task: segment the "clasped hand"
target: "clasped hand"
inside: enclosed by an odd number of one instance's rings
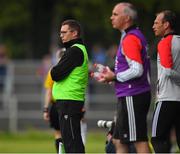
[[[106,67],[106,71],[102,73],[101,72],[101,77],[96,81],[106,83],[110,83],[114,80],[115,76],[115,73],[112,71],[111,70],[107,65]]]

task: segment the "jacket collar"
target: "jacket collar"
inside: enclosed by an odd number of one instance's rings
[[[133,29],[136,29],[138,27],[135,25],[133,25],[124,30],[125,32],[126,33]]]
[[[170,35],[174,35],[177,34],[177,33],[173,31],[174,32],[170,32],[164,35],[163,38],[164,38]]]
[[[82,44],[83,44],[83,42],[81,38],[77,38],[79,39],[74,39],[64,43],[63,45],[65,48],[69,48],[73,45],[77,43]]]

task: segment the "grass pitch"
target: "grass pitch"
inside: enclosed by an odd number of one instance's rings
[[[30,131],[21,132],[13,134],[12,133],[4,132],[0,132],[0,153],[56,153],[54,144],[53,131],[46,131],[32,130],[28,130]],[[86,149],[86,153],[106,153],[104,152],[106,136],[106,133],[107,132],[98,130],[99,131],[89,131],[87,134]]]

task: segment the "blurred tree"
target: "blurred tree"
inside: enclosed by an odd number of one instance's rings
[[[54,7],[56,3],[56,0],[33,0],[31,3],[32,20],[31,29],[31,39],[33,55],[34,58],[41,58],[43,54],[49,52],[49,50],[51,34],[52,20],[54,15]]]
[[[112,31],[110,23],[110,19],[111,11],[113,5],[112,1],[110,4],[108,0],[90,0],[86,1],[82,0],[77,1],[75,0],[67,0],[62,3],[60,1],[57,6],[57,16],[59,16],[59,25],[62,20],[70,18],[74,18],[80,21],[84,29],[84,36],[85,42],[89,48],[96,42],[100,42],[102,44],[106,45],[111,44],[113,38],[108,36],[112,36],[113,31]]]
[[[5,0],[1,0],[0,3],[0,5],[2,9],[0,9],[0,39],[1,43],[3,43],[7,44],[8,48],[10,48],[11,53],[11,57],[20,57],[24,55],[23,53],[27,51],[28,45],[28,29],[30,28],[31,20],[31,15],[29,9],[30,0],[22,1],[24,0],[19,0],[18,2],[13,0],[9,0],[8,2]]]
[[[85,41],[89,49],[90,49],[92,45],[98,42],[107,46],[114,43],[118,43],[120,34],[116,30],[112,29],[110,19],[111,13],[113,6],[117,3],[122,1],[120,0],[112,0],[114,1],[105,0],[47,0],[1,0],[0,5],[2,9],[0,9],[0,43],[5,43],[10,49],[12,58],[40,58],[51,50],[50,46],[57,46],[59,42],[59,38],[58,34],[59,30],[59,26],[62,20],[72,18],[79,20],[84,28],[84,34]],[[156,41],[154,35],[152,31],[152,26],[155,15],[156,12],[163,9],[170,9],[175,11],[180,14],[180,0],[171,0],[169,3],[169,0],[150,0],[146,1],[142,0],[125,0],[128,2],[132,2],[137,7],[140,17],[139,22],[139,26],[142,28],[150,43],[150,46],[154,47]],[[180,22],[176,23],[179,27]]]
[[[8,2],[4,0],[0,0],[0,5],[3,9],[0,10],[0,41],[8,45],[10,49],[12,58],[41,58],[43,54],[48,52],[49,50],[50,39],[51,33],[50,29],[52,25],[51,26],[51,21],[53,17],[53,13],[54,7],[56,0],[20,0],[9,0]]]

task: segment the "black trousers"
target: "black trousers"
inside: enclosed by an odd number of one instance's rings
[[[82,109],[84,105],[84,102],[80,101],[66,100],[57,100],[56,105],[58,111],[59,117],[60,129],[62,134],[62,138],[65,150],[65,153],[85,153],[85,148],[82,140],[81,133],[80,121],[82,117]]]
[[[152,130],[152,136],[151,140],[155,153],[170,153],[171,145],[170,137],[172,129],[174,128],[176,133],[176,139],[179,149],[180,147],[180,119],[179,121],[180,113],[180,102],[178,101],[160,101],[156,103],[156,108],[153,115]]]

